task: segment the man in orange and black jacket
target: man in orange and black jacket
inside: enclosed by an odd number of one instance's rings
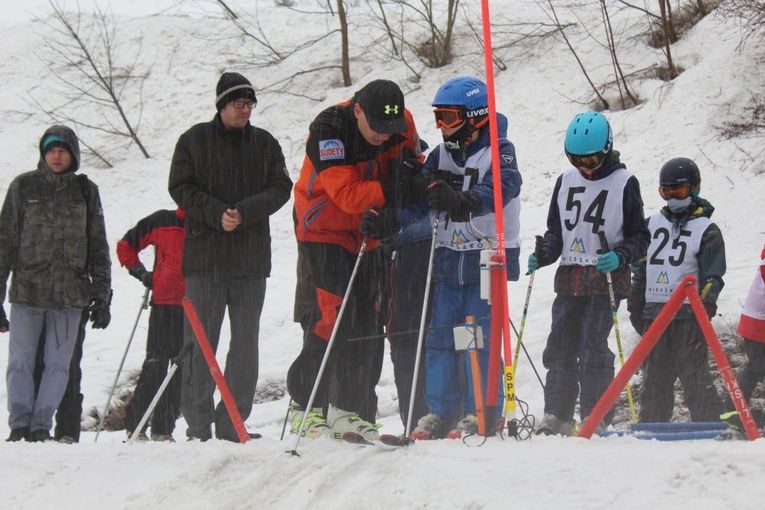
[[[290,420],[295,433],[299,425],[361,248],[365,236],[359,230],[363,213],[370,208],[397,207],[421,198],[425,182],[417,180],[421,158],[417,132],[410,112],[405,109],[403,93],[395,83],[387,80],[375,80],[366,85],[348,101],[329,107],[319,114],[310,126],[305,158],[295,190],[295,230],[301,256],[308,260],[318,305],[312,330],[305,336],[303,349],[288,373],[288,389],[295,403]],[[334,437],[340,439],[345,432],[359,433],[369,440],[380,436],[374,426],[376,403],[374,388],[380,376],[383,354],[382,334],[379,339],[354,341],[355,338],[373,336],[382,332],[382,323],[377,317],[380,290],[384,284],[383,254],[378,242],[369,236],[360,263],[321,385],[309,414],[311,430],[305,430],[307,436],[315,437],[330,428]],[[326,406],[329,410],[324,421],[320,410]]]

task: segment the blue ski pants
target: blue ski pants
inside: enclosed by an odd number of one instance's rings
[[[463,327],[467,316],[475,316],[476,324],[482,328],[483,346],[479,352],[484,399],[486,396],[486,383],[488,372],[491,313],[491,308],[487,301],[480,299],[480,283],[462,284],[452,281],[436,281],[435,286],[431,323],[426,341],[426,389],[425,400],[430,412],[446,420],[458,419],[465,414],[476,413],[476,407],[468,351],[456,351],[454,341],[454,327]],[[500,386],[497,408],[501,409],[504,404]],[[501,377],[495,383],[501,385]]]

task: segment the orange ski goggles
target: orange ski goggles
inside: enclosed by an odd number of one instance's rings
[[[438,107],[434,109],[434,114],[437,128],[443,128],[450,129],[458,126],[465,120],[462,108],[450,107]]]
[[[691,185],[683,185],[672,187],[665,187],[659,186],[659,192],[661,197],[666,200],[673,198],[682,199],[686,198],[692,194]]]

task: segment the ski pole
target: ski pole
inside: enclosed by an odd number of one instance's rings
[[[621,365],[623,368],[625,361],[620,336],[616,304],[611,272],[609,270],[606,275],[608,285],[611,309],[615,332],[616,341]],[[633,422],[637,422],[637,418],[629,382],[629,380],[626,385],[626,389],[632,420]],[[601,246],[604,254],[609,251],[607,240],[604,231],[600,231],[598,234],[600,238]]]
[[[544,391],[544,383],[536,368],[536,367],[527,350],[525,344],[522,344],[521,346],[541,386]],[[510,322],[511,326],[517,337],[519,336],[518,332],[511,318]]]
[[[393,332],[394,333],[389,332],[378,334],[348,338],[346,341],[351,342],[393,338],[419,332],[419,326],[417,329],[413,329]],[[462,323],[453,323],[430,328],[426,328],[426,331],[450,330]]]
[[[517,343],[515,351],[513,364],[514,370],[517,370],[517,365],[519,360],[519,356],[522,343],[523,331],[524,333],[526,319],[534,280],[535,271],[530,274],[526,297],[521,319],[520,330],[517,334]]]
[[[423,306],[421,314],[420,329],[419,329],[414,371],[405,431],[404,438],[409,438],[409,434],[411,433],[412,417],[414,410],[421,359],[425,334],[430,292],[432,277],[435,248],[438,230],[438,212],[437,210],[434,221],[427,274],[423,302]]]
[[[148,308],[150,288],[146,288],[142,300],[141,306],[139,310],[123,355],[116,374],[109,394],[98,424],[94,442],[97,442],[101,430],[107,414],[109,406],[117,384],[131,344],[141,316],[143,311]]]
[[[172,359],[172,364],[166,376],[157,391],[138,424],[135,428],[127,443],[127,444],[132,445],[138,436],[136,432],[140,433],[167,387],[176,371],[182,363],[184,358],[188,352],[193,347],[193,343],[188,342],[184,345],[176,357]]]
[[[356,276],[367,244],[367,236],[365,235],[361,244],[357,258],[353,269],[339,310],[329,339],[326,348],[322,361],[307,404],[305,408],[306,414],[312,408],[319,386],[325,368],[333,345],[336,339],[337,334],[353,285]],[[307,420],[303,419],[300,426],[295,443],[292,450],[288,452],[294,456],[298,456],[297,448],[304,431]]]
[[[286,429],[287,424],[289,417],[289,413],[291,409],[291,407],[293,403],[293,399],[291,398],[290,398],[284,420],[283,425],[283,426],[280,437],[280,441],[284,440],[284,436]]]

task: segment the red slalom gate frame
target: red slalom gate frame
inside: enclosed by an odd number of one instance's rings
[[[580,430],[579,437],[590,438],[629,381],[632,376],[654,346],[678,311],[687,297],[720,371],[726,388],[730,394],[749,439],[754,440],[761,437],[745,399],[744,399],[719,340],[707,315],[697,289],[697,280],[691,275],[687,275],[677,288],[624,364],[595,406]]]
[[[205,359],[210,369],[211,374],[221,394],[222,399],[228,412],[241,443],[246,443],[251,439],[246,430],[237,406],[218,364],[203,326],[200,320],[193,304],[189,298],[185,297],[181,301]]]

